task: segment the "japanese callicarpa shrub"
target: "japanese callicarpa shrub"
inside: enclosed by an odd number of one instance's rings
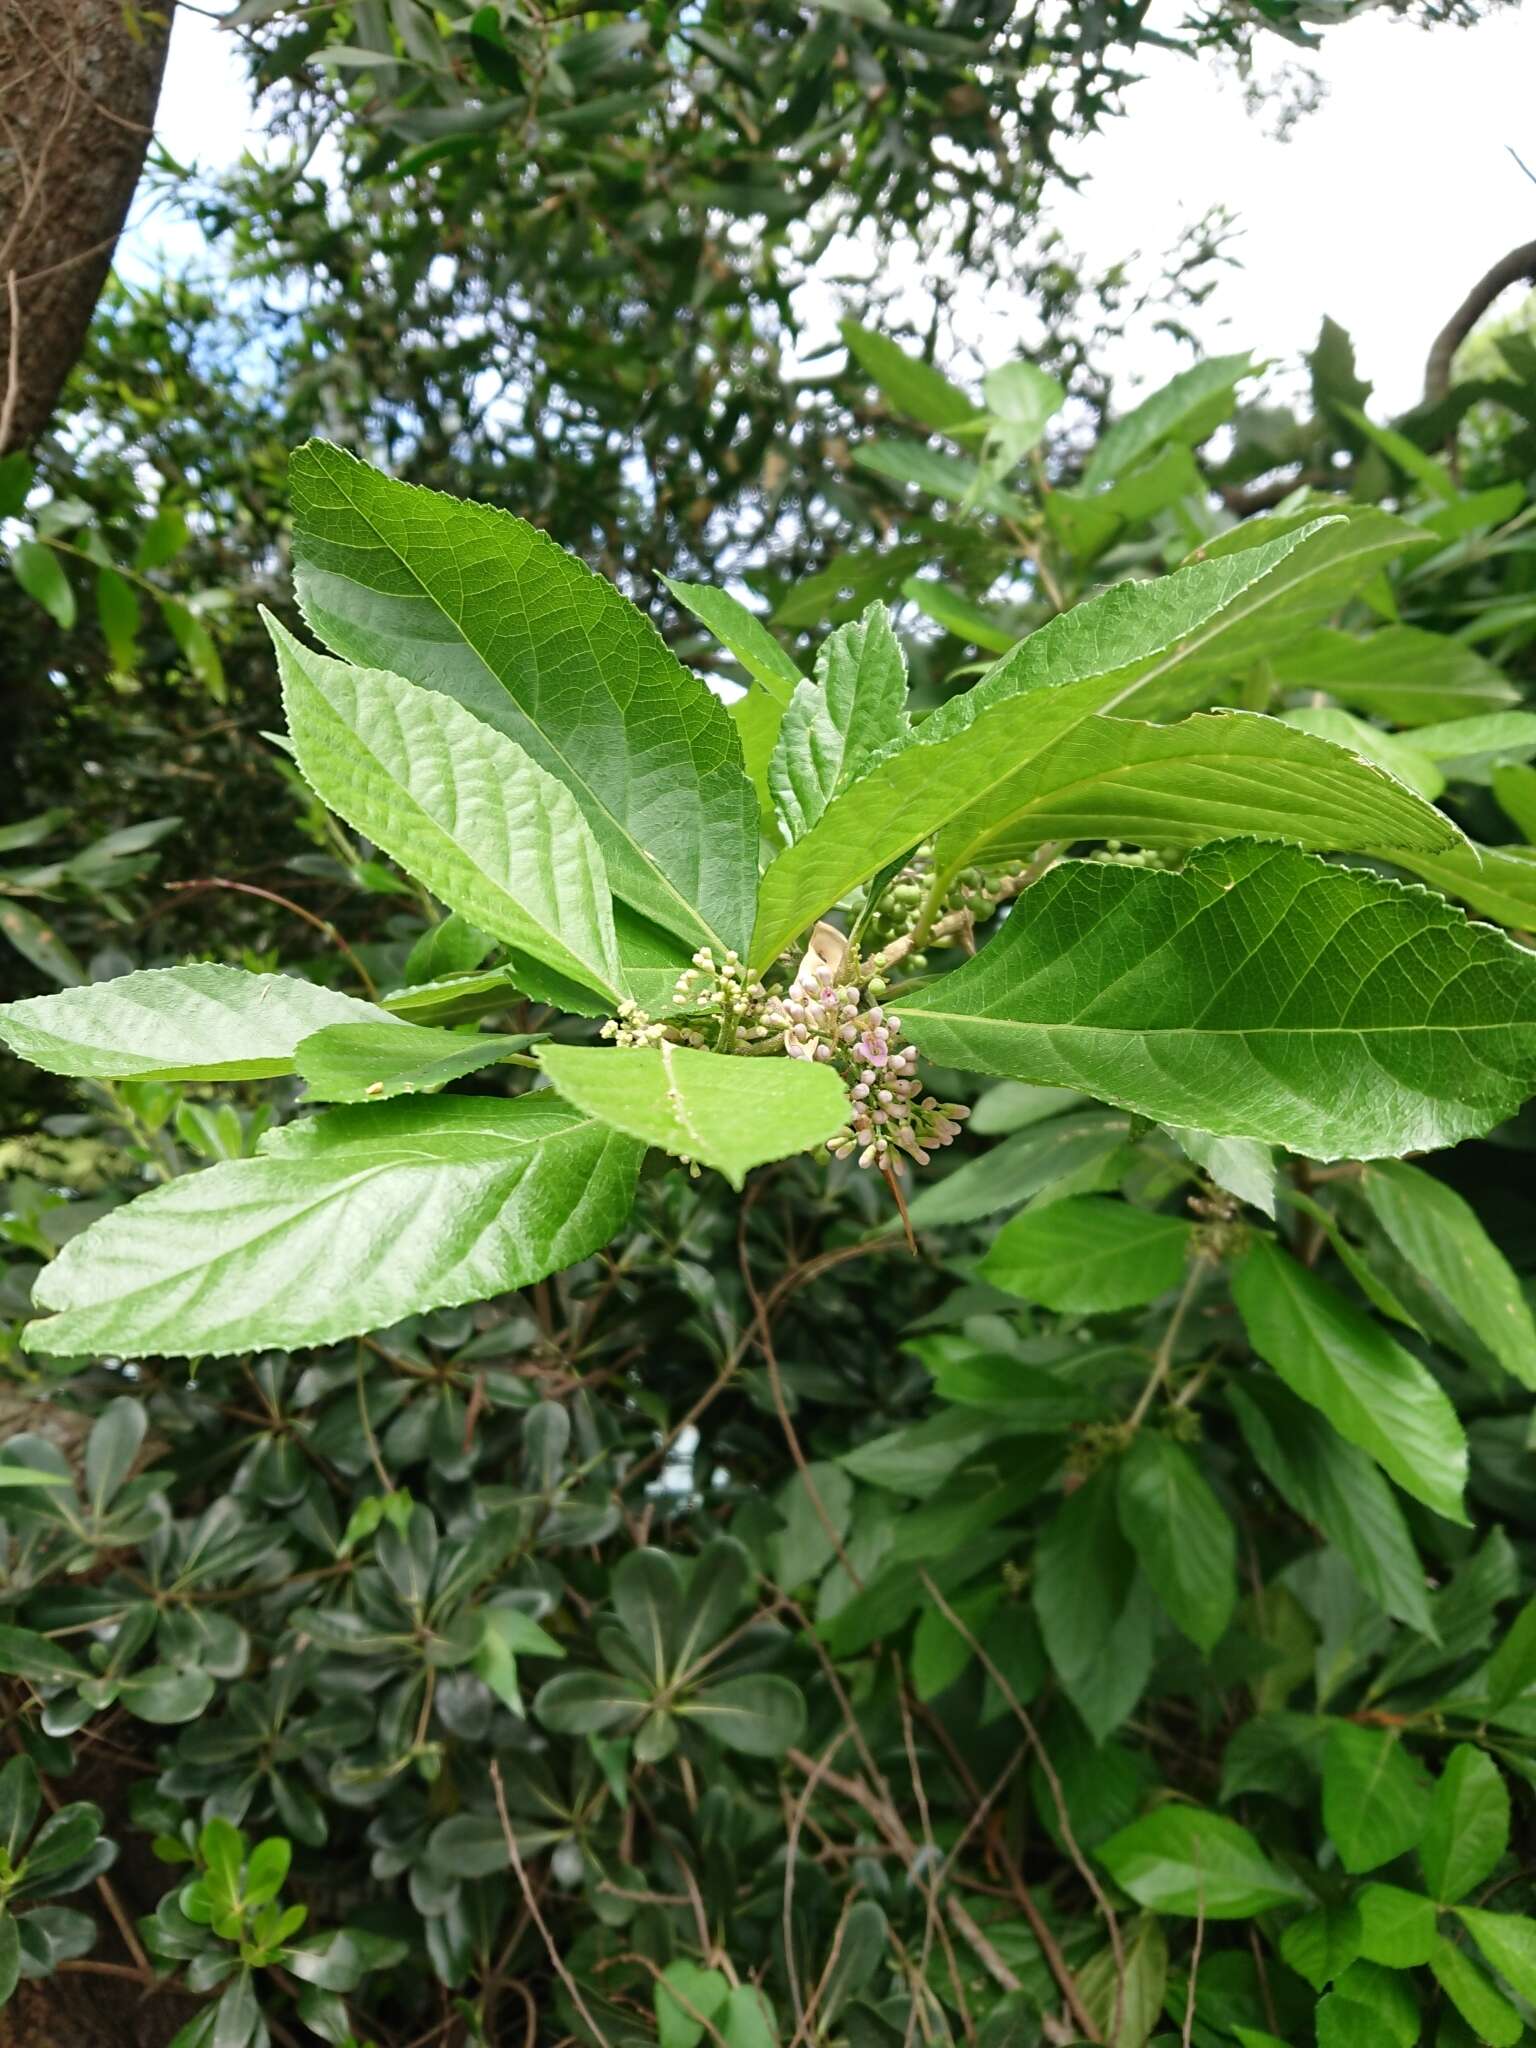
[[[1278,648],[1314,630],[1422,534],[1375,509],[1258,518],[1223,535],[1172,576],[1118,585],[1033,633],[941,709],[913,719],[900,647],[881,606],[829,635],[809,677],[724,593],[679,589],[755,678],[729,711],[618,592],[517,518],[396,483],[323,444],[293,458],[297,592],[317,651],[272,622],[294,758],[320,799],[452,911],[439,951],[452,972],[374,1003],[290,977],[205,964],[139,972],[0,1010],[0,1032],[17,1053],[63,1076],[212,1081],[299,1075],[315,1108],[263,1138],[259,1153],[149,1191],[75,1236],[39,1281],[29,1345],[41,1354],[190,1355],[314,1345],[527,1284],[594,1252],[622,1225],[647,1146],[740,1183],[755,1164],[823,1146],[896,1179],[954,1136],[965,1111],[927,1091],[918,1062],[1077,1090],[1182,1132],[1283,1146],[1313,1159],[1382,1157],[1450,1145],[1511,1115],[1536,1084],[1536,958],[1427,889],[1379,872],[1461,844],[1456,826],[1411,789],[1337,743],[1265,715],[1209,709]],[[981,928],[983,944],[950,972],[927,974],[932,948]],[[540,1033],[493,1028],[529,999],[553,1013]],[[1107,842],[1158,849],[1161,865],[1070,852]],[[500,1066],[495,1092],[440,1094],[446,1081]]]

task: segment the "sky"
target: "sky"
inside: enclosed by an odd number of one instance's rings
[[[1094,268],[1140,253],[1149,265],[1217,201],[1238,216],[1240,269],[1227,271],[1212,300],[1191,323],[1211,352],[1247,348],[1286,363],[1310,348],[1325,313],[1352,332],[1361,370],[1376,386],[1370,410],[1385,419],[1415,402],[1432,338],[1480,275],[1511,247],[1536,237],[1536,185],[1508,152],[1536,167],[1536,7],[1507,7],[1468,29],[1421,30],[1371,14],[1330,31],[1310,61],[1328,88],[1325,101],[1279,141],[1271,113],[1247,111],[1240,82],[1206,64],[1154,49],[1126,98],[1127,113],[1077,145],[1072,167],[1089,175],[1082,194],[1055,193],[1050,219]],[[201,14],[177,9],[158,125],[162,140],[177,159],[210,168],[232,161],[257,134],[235,42]],[[130,277],[162,258],[191,261],[197,254],[196,231],[159,211],[136,216],[119,258]],[[1110,366],[1127,385],[1159,381],[1185,360],[1151,334],[1127,338],[1124,363]],[[1001,362],[1019,350],[1019,321],[995,303],[975,306],[971,329],[988,360]],[[829,337],[839,310],[830,291],[809,311]],[[1261,40],[1270,67],[1300,54],[1275,36]],[[906,287],[920,301],[924,280],[913,274]]]

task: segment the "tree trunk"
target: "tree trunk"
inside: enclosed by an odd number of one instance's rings
[[[30,446],[43,431],[81,348],[151,140],[174,0],[0,0],[0,453]]]

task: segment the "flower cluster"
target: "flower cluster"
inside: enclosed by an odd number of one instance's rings
[[[818,962],[804,968],[784,996],[770,996],[761,1011],[764,1025],[783,1034],[784,1050],[793,1057],[832,1065],[848,1085],[852,1110],[848,1125],[830,1141],[830,1150],[841,1159],[857,1153],[861,1166],[901,1172],[903,1154],[926,1166],[931,1151],[954,1141],[968,1108],[919,1094],[916,1048],[903,1040],[899,1017],[889,1014],[854,982],[836,983],[830,971]]]
[[[717,964],[710,948],[702,948],[679,977],[672,993],[677,1013],[658,1021],[627,1000],[600,1033],[622,1047],[649,1047],[665,1042],[737,1053],[785,1053],[790,1057],[831,1065],[849,1089],[849,1124],[830,1141],[829,1148],[840,1159],[857,1154],[861,1166],[900,1171],[904,1155],[926,1166],[932,1150],[953,1142],[968,1108],[920,1095],[916,1048],[903,1040],[899,1017],[887,1014],[877,999],[885,985],[876,975],[863,983],[837,980],[837,969],[812,951],[786,991],[770,993],[729,950]]]

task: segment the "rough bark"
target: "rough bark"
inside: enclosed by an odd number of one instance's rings
[[[151,140],[174,0],[0,0],[0,454],[31,445],[46,427],[66,378],[77,359]]]

